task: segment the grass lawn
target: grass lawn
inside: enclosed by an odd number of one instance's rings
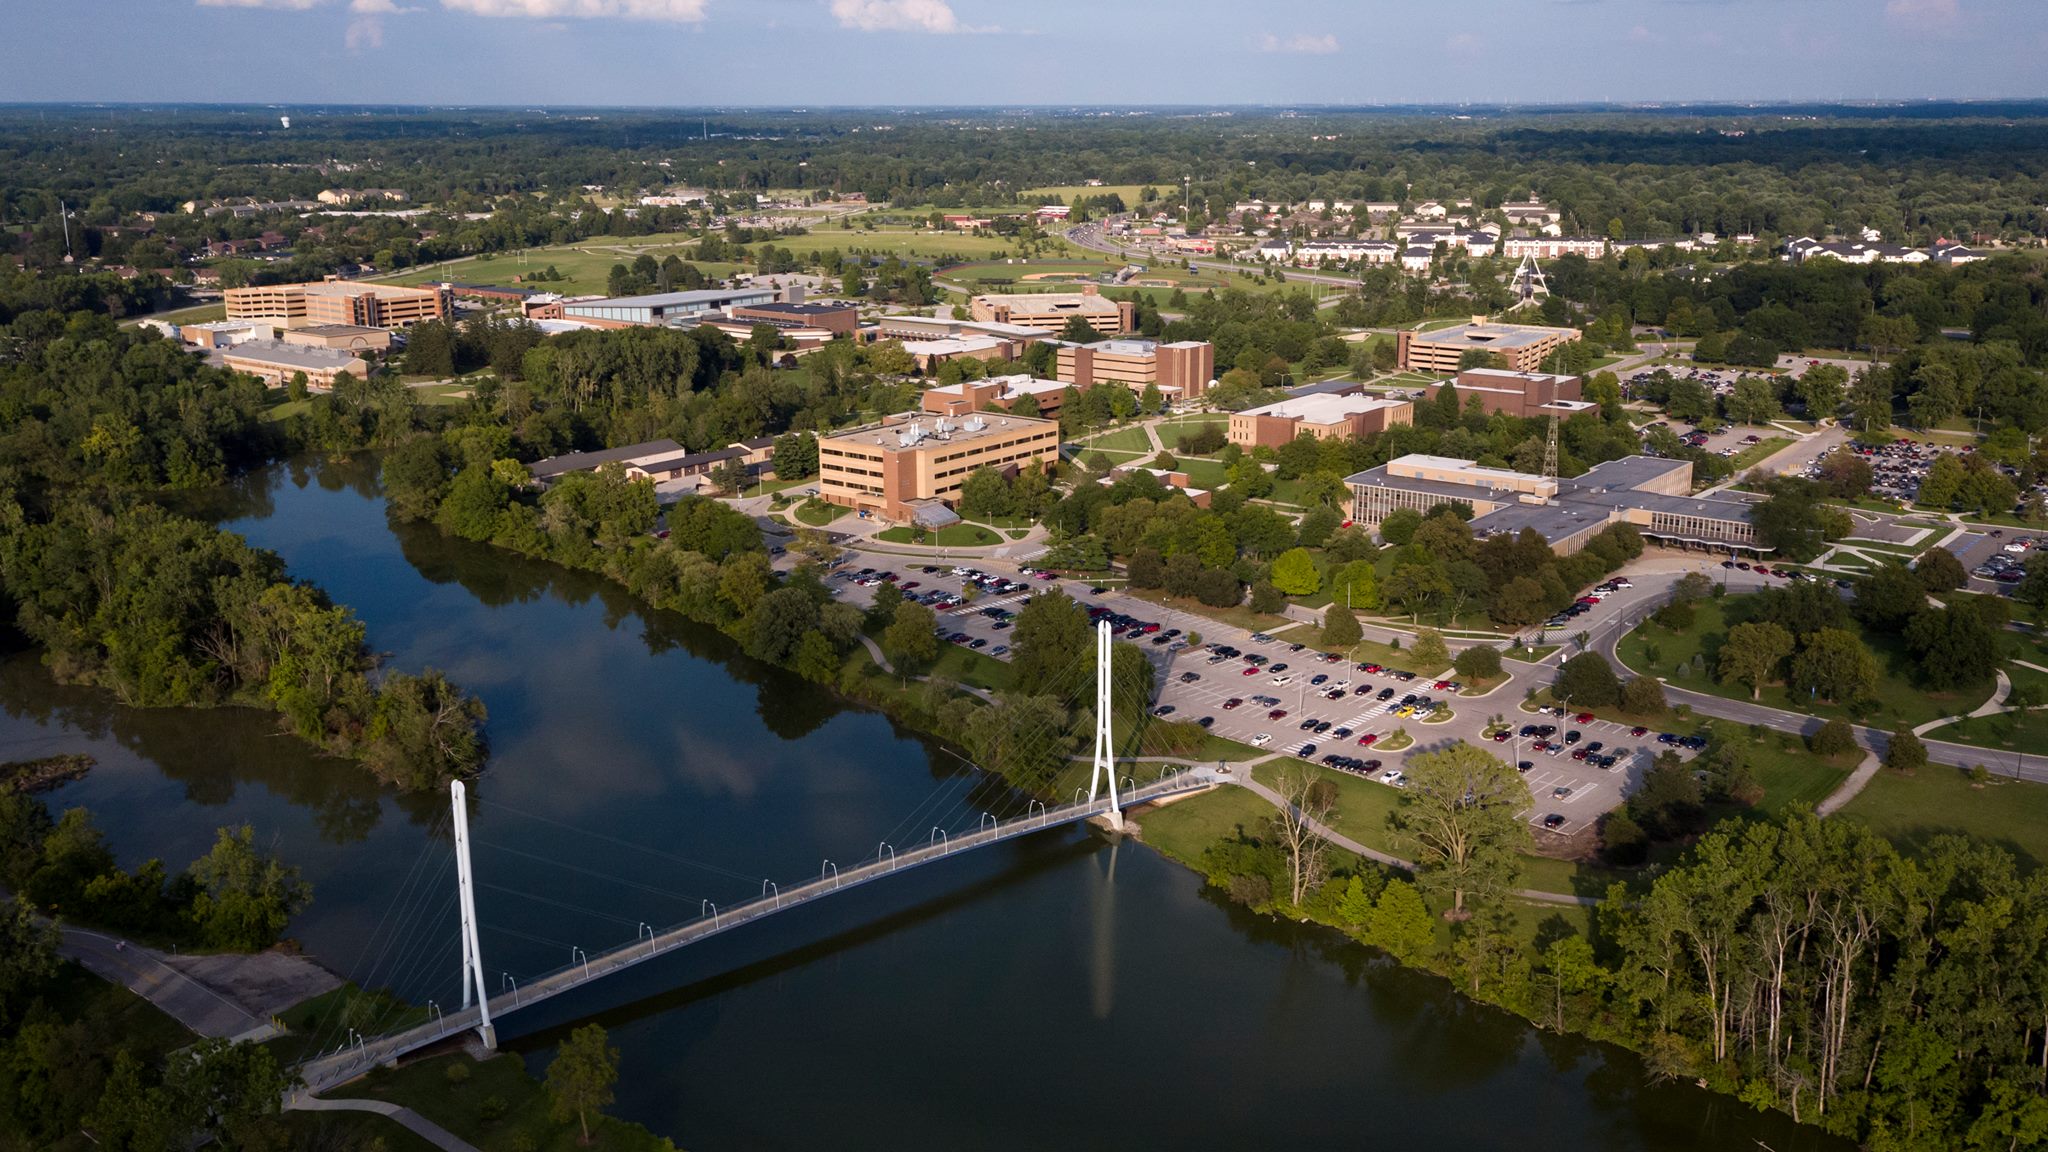
[[[1931,764],[1910,777],[1881,769],[1858,796],[1843,809],[1839,816],[1860,820],[1905,850],[1919,849],[1936,835],[1961,832],[1997,843],[2021,857],[2030,867],[2048,863],[2048,786],[1996,777],[1981,788],[1974,787],[1960,770]]]
[[[374,1138],[386,1152],[436,1152],[437,1146],[390,1118],[371,1113],[330,1111],[314,1112],[288,1110],[281,1113],[281,1120],[297,1142],[294,1147],[368,1147]]]
[[[470,1143],[492,1149],[511,1148],[522,1134],[537,1152],[567,1152],[579,1148],[594,1148],[612,1152],[655,1152],[670,1145],[643,1128],[601,1116],[591,1117],[593,1143],[581,1146],[576,1121],[558,1124],[550,1118],[550,1105],[539,1081],[528,1074],[521,1057],[506,1052],[479,1064],[462,1052],[407,1064],[397,1069],[380,1068],[352,1087],[354,1094],[406,1105]],[[468,1077],[459,1083],[449,1079],[450,1067],[465,1067]],[[503,1113],[495,1120],[484,1119],[493,1110]]]
[[[791,510],[790,514],[800,522],[815,527],[824,526],[852,510],[844,506],[832,504],[816,500],[809,500]]]
[[[1623,663],[1634,672],[1666,677],[1671,686],[1738,700],[1750,700],[1750,693],[1741,685],[1720,683],[1712,676],[1716,651],[1729,626],[1730,614],[1739,623],[1747,596],[1731,596],[1699,602],[1693,627],[1682,633],[1671,633],[1647,621],[1628,634],[1617,648]],[[1908,677],[1908,658],[1898,637],[1863,631],[1863,643],[1878,659],[1882,673],[1875,692],[1878,703],[1876,711],[1859,719],[1887,729],[1901,723],[1915,724],[1968,711],[1990,697],[1993,686],[1988,682],[1953,692],[1933,693],[1913,684]],[[1792,696],[1783,684],[1765,686],[1758,702],[1770,707],[1825,717],[1858,718],[1839,705]],[[1677,671],[1697,654],[1704,657],[1705,671],[1697,675]]]
[[[1979,718],[1967,718],[1928,732],[1926,738],[1986,748],[1985,764],[1992,770],[2009,769],[2015,757],[2023,755],[2048,756],[2048,711],[2030,710],[2024,713],[2002,713]]]
[[[285,1009],[279,1016],[287,1030],[285,1034],[265,1042],[284,1062],[293,1063],[319,1055],[322,1049],[331,1049],[345,1034],[344,1016],[352,1010],[358,1028],[374,1036],[424,1023],[431,1015],[427,1007],[408,1005],[380,989],[367,993],[351,982]]]
[[[1126,593],[1131,596],[1212,619],[1250,631],[1266,631],[1288,622],[1285,617],[1254,612],[1242,605],[1229,608],[1213,608],[1191,598],[1172,597],[1159,589],[1125,588]]]
[[[1790,437],[1777,436],[1766,438],[1756,444],[1743,449],[1731,458],[1731,467],[1739,473],[1794,442]]]
[[[1130,209],[1137,209],[1142,189],[1147,185],[1122,184],[1097,186],[1081,185],[1062,185],[1038,187],[1023,191],[1022,196],[1027,200],[1035,198],[1043,201],[1057,196],[1062,203],[1071,204],[1080,199],[1117,195]],[[1168,195],[1174,190],[1169,182],[1152,186],[1163,201],[1179,200],[1178,196]]]
[[[135,317],[123,324],[138,324],[145,319],[152,319],[172,324],[206,323],[225,319],[225,302],[215,302]]]
[[[1241,788],[1225,786],[1144,812],[1140,818],[1143,841],[1171,857],[1193,866],[1209,846],[1234,836],[1240,827],[1250,831],[1261,830],[1274,811],[1264,800]]]
[[[927,674],[959,683],[990,690],[1005,690],[1012,686],[1011,666],[1007,663],[960,645],[941,642],[939,656]]]
[[[1085,451],[1097,450],[1126,451],[1144,453],[1151,451],[1150,441],[1142,428],[1128,427],[1101,434],[1078,445]]]
[[[936,547],[970,547],[1002,543],[1002,537],[983,526],[964,522],[933,531],[924,531],[920,539],[919,530],[907,525],[899,525],[877,534],[875,539],[893,543],[916,543]]]
[[[1754,812],[1775,817],[1796,804],[1812,807],[1834,791],[1862,759],[1861,751],[1833,757],[1820,757],[1809,751],[1799,739],[1773,731],[1761,741],[1754,741],[1743,726],[1723,721],[1710,721],[1707,725],[1721,741],[1748,741],[1749,763],[1765,793]]]

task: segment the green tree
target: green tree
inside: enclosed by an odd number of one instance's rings
[[[902,674],[909,675],[930,665],[938,657],[938,641],[935,633],[936,617],[927,606],[905,602],[896,608],[892,622],[883,630],[880,643],[891,664]]]
[[[1886,767],[1904,774],[1909,774],[1925,767],[1930,762],[1925,744],[1910,726],[1902,724],[1889,736],[1884,761]]]
[[[1655,678],[1648,676],[1638,676],[1630,679],[1622,686],[1620,704],[1622,711],[1631,715],[1642,716],[1657,716],[1665,712],[1668,706],[1662,686]]]
[[[193,863],[189,871],[197,886],[189,913],[202,938],[210,947],[253,952],[277,942],[291,918],[311,902],[312,887],[300,879],[298,870],[254,848],[252,827],[246,824],[238,828],[220,828],[213,849]]]
[[[1417,528],[1422,524],[1421,513],[1413,509],[1401,508],[1390,512],[1380,524],[1379,529],[1380,536],[1390,545],[1403,546],[1411,541]]]
[[[1989,680],[2001,660],[1998,637],[1974,606],[1952,605],[1940,609],[1926,608],[1913,618],[1903,631],[1907,650],[1915,661],[1922,681],[1929,689],[1944,690]]]
[[[1450,897],[1449,917],[1463,918],[1467,900],[1487,901],[1506,893],[1519,871],[1518,851],[1527,842],[1527,826],[1516,814],[1527,805],[1528,791],[1515,769],[1479,748],[1459,741],[1440,751],[1411,756],[1405,769],[1410,781],[1391,820],[1417,847],[1417,881],[1425,890]]]
[[[1419,628],[1411,648],[1411,655],[1419,670],[1431,672],[1440,670],[1451,661],[1448,647],[1439,631],[1432,628]]]
[[[1283,593],[1296,596],[1312,595],[1321,587],[1321,579],[1310,553],[1304,548],[1296,547],[1281,553],[1273,562],[1270,577],[1272,584]]]
[[[1583,652],[1566,661],[1560,668],[1553,689],[1554,694],[1565,702],[1586,707],[1611,706],[1620,701],[1620,684],[1612,667],[1604,656],[1591,652]]]
[[[1741,424],[1763,424],[1775,419],[1782,413],[1775,384],[1766,378],[1746,376],[1739,379],[1723,402],[1730,419]]]
[[[1856,580],[1851,612],[1854,617],[1871,628],[1887,632],[1897,632],[1926,608],[1926,590],[1919,576],[1902,563],[1892,561],[1883,563],[1873,572]]]
[[[6,1025],[18,1017],[29,996],[56,975],[58,968],[57,946],[59,937],[55,923],[39,923],[33,909],[18,899],[0,900],[0,1025]]]
[[[1717,673],[1721,681],[1745,684],[1751,688],[1753,700],[1759,698],[1763,686],[1776,678],[1780,666],[1794,649],[1794,637],[1783,627],[1773,622],[1741,623],[1730,629],[1719,651]]]
[[[619,1051],[608,1045],[606,1032],[598,1024],[588,1024],[576,1029],[563,1041],[545,1073],[545,1089],[551,1101],[551,1113],[556,1122],[564,1122],[573,1116],[578,1120],[581,1130],[580,1144],[591,1144],[589,1113],[600,1111],[614,1102],[613,1086],[618,1078]]]
[[[443,785],[455,778],[473,776],[481,770],[488,749],[481,729],[487,713],[482,701],[461,691],[436,669],[428,668],[417,676],[398,672],[386,676],[376,695],[365,730],[364,761],[381,778],[403,787],[416,790]]]
[[[1502,675],[1502,662],[1500,650],[1486,644],[1476,644],[1459,652],[1452,664],[1460,676],[1473,680],[1489,680]]]
[[[1854,728],[1844,720],[1836,718],[1827,721],[1810,737],[1809,746],[1814,753],[1824,756],[1833,756],[1845,754],[1857,748]]]
[[[1426,905],[1416,885],[1400,878],[1389,881],[1376,900],[1364,926],[1363,935],[1366,941],[1406,965],[1421,965],[1435,952],[1436,938]]]
[[[1038,594],[1017,615],[1011,639],[1013,682],[1060,699],[1074,699],[1084,683],[1093,682],[1093,643],[1086,611],[1056,586]]]
[[[1332,572],[1329,587],[1333,603],[1350,609],[1370,611],[1380,607],[1380,596],[1375,566],[1370,559],[1359,559],[1345,563]]]
[[[164,1075],[164,1086],[183,1123],[181,1129],[215,1141],[223,1148],[267,1148],[275,1138],[274,1121],[294,1078],[280,1068],[272,1051],[261,1045],[208,1037],[170,1056]]]
[[[1364,636],[1355,614],[1339,605],[1333,605],[1326,611],[1321,637],[1323,646],[1339,651],[1347,650],[1358,643]]]
[[[1845,629],[1821,629],[1806,638],[1800,651],[1793,659],[1788,683],[1796,690],[1809,693],[1827,701],[1853,704],[1867,699],[1874,690],[1880,675],[1876,659],[1856,633]]]
[[[1959,559],[1947,548],[1936,546],[1923,553],[1914,564],[1913,570],[1925,592],[1931,594],[1938,594],[1959,589],[1966,585],[1968,576]]]

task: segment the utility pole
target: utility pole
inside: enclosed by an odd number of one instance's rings
[[[489,1016],[488,995],[478,941],[474,900],[474,885],[469,846],[465,784],[458,778],[450,784],[458,879],[461,941],[463,954],[462,1005],[467,1009],[474,991],[480,1015],[478,1034],[487,1048],[496,1050],[495,1033]]]

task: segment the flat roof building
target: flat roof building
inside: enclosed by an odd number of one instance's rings
[[[1032,397],[1040,415],[1051,416],[1059,411],[1068,384],[1035,378],[1027,374],[1016,374],[929,388],[922,394],[921,407],[924,412],[941,416],[960,417],[995,406],[1007,411],[1012,410],[1026,396]]]
[[[739,289],[706,289],[579,301],[562,301],[557,318],[583,320],[609,327],[675,325],[716,315],[730,308],[746,308],[775,302],[779,294],[776,288],[743,288]]]
[[[1205,393],[1214,377],[1215,357],[1213,345],[1200,341],[1160,342],[1148,339],[1118,338],[1087,344],[1059,344],[1055,361],[1055,376],[1082,389],[1108,380],[1122,383],[1140,393],[1148,386],[1155,386],[1171,400],[1191,400]]]
[[[869,340],[894,339],[903,341],[905,350],[916,359],[920,369],[927,371],[949,359],[1014,360],[1031,344],[1051,338],[1051,334],[1038,329],[1000,322],[983,322],[911,315],[882,316],[872,327],[862,330],[861,335]]]
[[[272,387],[285,385],[302,372],[308,385],[315,390],[331,390],[338,375],[346,371],[356,380],[368,379],[372,366],[352,352],[297,345],[269,339],[252,339],[212,350],[207,357],[224,368],[259,378]]]
[[[1248,449],[1260,446],[1277,448],[1305,434],[1320,439],[1339,437],[1357,438],[1385,431],[1388,427],[1413,424],[1413,404],[1409,401],[1362,394],[1310,394],[1231,414],[1227,433],[1228,441]]]
[[[858,327],[858,311],[852,304],[772,302],[756,304],[735,304],[727,307],[727,314],[732,320],[769,324],[774,327],[792,329],[813,328],[826,330],[836,336],[852,334]]]
[[[1397,349],[1400,366],[1405,370],[1449,375],[1460,371],[1462,356],[1473,350],[1491,352],[1505,359],[1507,369],[1519,372],[1535,372],[1552,352],[1582,336],[1578,329],[1495,323],[1476,316],[1471,323],[1429,332],[1402,330],[1398,335]]]
[[[975,414],[958,419],[906,412],[879,423],[819,438],[819,498],[894,522],[909,521],[955,505],[966,477],[983,466],[1008,474],[1034,462],[1049,468],[1059,460],[1060,434],[1058,421],[1009,415]]]
[[[387,329],[344,324],[330,324],[283,330],[279,338],[286,343],[313,347],[361,352],[385,352],[391,347],[392,335]]]
[[[560,476],[579,471],[593,471],[607,464],[616,463],[631,465],[685,455],[685,449],[676,440],[663,438],[656,440],[589,452],[569,453],[543,459],[530,466],[529,471],[533,478],[544,485]]]
[[[1453,386],[1462,410],[1476,396],[1487,414],[1500,413],[1523,418],[1556,413],[1566,416],[1597,406],[1581,400],[1581,379],[1576,376],[1476,368],[1461,371],[1455,380],[1432,383],[1426,389],[1428,399],[1434,401],[1443,387]]]
[[[1375,529],[1392,512],[1403,507],[1421,512],[1443,503],[1463,503],[1472,509],[1471,529],[1476,537],[1535,530],[1558,554],[1576,553],[1603,528],[1616,523],[1630,524],[1646,537],[1672,546],[1728,552],[1769,552],[1757,543],[1748,503],[1691,495],[1691,462],[1635,455],[1597,465],[1576,478],[1556,479],[1489,467],[1454,458],[1412,454],[1345,478],[1352,495],[1352,519]]]
[[[335,280],[318,282],[225,289],[226,319],[255,321],[290,329],[331,325],[343,325],[387,329],[408,327],[421,321],[446,319],[453,313],[451,295],[441,286],[413,287]]]
[[[970,318],[976,321],[1012,324],[1058,335],[1072,318],[1079,316],[1104,335],[1121,335],[1133,330],[1136,323],[1136,306],[1132,302],[1111,300],[1101,296],[1095,285],[1087,283],[1077,292],[1057,292],[974,296],[969,303]]]

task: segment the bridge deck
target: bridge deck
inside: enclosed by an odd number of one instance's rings
[[[1107,813],[1111,804],[1106,798],[1054,808],[1006,822],[985,821],[976,832],[953,836],[937,833],[926,845],[898,853],[890,850],[862,864],[782,890],[767,884],[764,896],[722,910],[715,907],[699,918],[576,963],[490,999],[489,1008],[493,1020],[673,950],[858,885],[951,856]],[[481,1026],[481,1013],[472,1006],[403,1031],[376,1038],[309,1061],[298,1069],[308,1092],[319,1093],[398,1057]],[[1184,771],[1123,792],[1118,799],[1126,807],[1209,785],[1206,773]]]

